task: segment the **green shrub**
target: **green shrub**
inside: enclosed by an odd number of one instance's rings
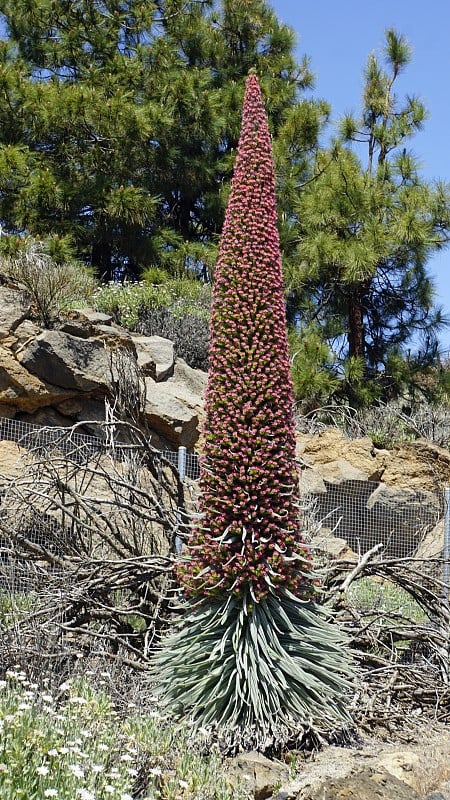
[[[157,335],[170,339],[174,342],[177,355],[185,359],[190,366],[206,370],[208,363],[209,325],[211,294],[210,287],[194,279],[168,279],[162,283],[156,284],[144,281],[132,284],[109,284],[98,289],[95,296],[95,306],[99,310],[113,315],[116,322],[131,330],[148,336]]]
[[[51,256],[46,245],[34,240],[28,240],[23,248],[19,249],[14,255],[3,260],[2,267],[8,276],[24,285],[31,295],[38,316],[45,327],[51,327],[59,312],[75,302],[90,302],[96,286],[96,282],[91,272],[84,266],[75,262],[59,262]]]

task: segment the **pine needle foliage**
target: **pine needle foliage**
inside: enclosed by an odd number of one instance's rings
[[[259,82],[255,74],[250,74],[246,83],[241,134],[215,274],[211,326],[210,365],[205,403],[204,450],[200,479],[200,516],[190,538],[188,556],[182,559],[178,572],[187,602],[178,628],[165,642],[154,663],[169,709],[181,716],[191,716],[196,724],[213,724],[248,735],[252,744],[283,739],[314,719],[321,725],[346,718],[343,699],[351,672],[341,635],[316,606],[317,588],[310,551],[299,533],[298,494],[292,392],[276,207],[274,171],[270,135]]]

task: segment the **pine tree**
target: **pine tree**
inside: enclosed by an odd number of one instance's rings
[[[403,101],[395,92],[397,79],[410,61],[411,49],[403,37],[390,29],[386,35],[386,70],[372,53],[366,69],[362,113],[358,119],[348,114],[341,120],[338,137],[331,150],[318,153],[316,167],[317,179],[304,187],[293,204],[297,225],[297,244],[294,249],[297,267],[292,282],[298,303],[294,306],[303,327],[320,324],[323,337],[334,353],[328,361],[332,375],[344,377],[339,389],[355,404],[380,396],[384,399],[401,390],[406,371],[397,369],[400,360],[404,364],[411,341],[422,335],[421,358],[409,360],[410,383],[416,370],[435,358],[438,333],[444,322],[441,310],[436,306],[433,284],[428,268],[430,256],[448,241],[450,230],[450,194],[448,186],[425,181],[420,174],[417,160],[408,149],[411,137],[423,126],[426,114],[423,102],[409,95]],[[303,357],[301,347],[297,347],[300,373]]]
[[[281,23],[263,0],[208,2],[169,0],[155,3],[79,0],[59,4],[49,0],[4,0],[0,9],[9,37],[0,47],[0,83],[3,99],[0,111],[0,220],[4,233],[66,239],[76,256],[95,266],[99,274],[108,279],[125,268],[132,277],[149,265],[160,266],[177,275],[188,265],[211,272],[224,215],[235,152],[245,77],[251,62],[264,71],[274,137],[296,105],[299,93],[312,79],[307,63],[298,65],[293,56],[293,32]],[[306,152],[315,135],[313,126],[307,133]],[[289,156],[287,149],[280,145],[280,161]],[[313,116],[315,104],[308,103]]]
[[[200,514],[189,543],[190,555],[180,563],[178,573],[190,606],[178,630],[168,640],[156,660],[156,667],[170,710],[191,715],[201,724],[215,723],[233,729],[254,742],[287,736],[312,717],[323,722],[345,718],[342,695],[350,669],[339,631],[323,617],[315,602],[316,586],[310,555],[299,530],[298,477],[295,462],[295,432],[276,206],[274,171],[270,136],[258,79],[253,73],[248,77],[242,115],[242,129],[215,273],[211,335],[210,367],[206,396],[205,446],[200,479]]]

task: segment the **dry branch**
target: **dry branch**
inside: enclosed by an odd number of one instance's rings
[[[334,561],[327,565],[325,583],[326,600],[330,604],[347,633],[359,667],[360,681],[353,703],[353,716],[360,729],[408,738],[408,730],[420,719],[426,718],[447,721],[450,715],[449,656],[449,606],[445,593],[449,589],[442,584],[443,561],[439,559],[425,561],[412,558],[386,558],[378,546],[365,553],[358,561]],[[373,592],[371,602],[358,602],[358,580],[368,579]],[[392,591],[399,592],[397,605],[392,603]]]
[[[176,538],[184,535],[185,513],[183,487],[173,466],[148,444],[138,427],[115,420],[106,424],[108,446],[89,448],[75,436],[76,428],[54,432],[47,441],[42,429],[35,443],[29,436],[21,477],[4,484],[0,515],[0,578],[3,587],[22,608],[10,623],[2,621],[0,659],[5,662],[38,650],[41,659],[54,659],[57,654],[63,659],[96,652],[110,658],[119,658],[141,668],[148,660],[154,638],[163,623],[172,589],[172,570]],[[127,445],[117,441],[117,431],[126,434]]]

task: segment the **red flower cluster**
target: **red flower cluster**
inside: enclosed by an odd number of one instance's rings
[[[201,498],[201,519],[190,540],[190,558],[179,566],[179,576],[188,596],[217,596],[229,592],[239,595],[249,592],[257,602],[270,592],[283,587],[300,597],[310,597],[315,588],[311,575],[311,559],[299,531],[297,502],[298,478],[295,462],[295,442],[292,387],[289,362],[281,261],[277,223],[274,171],[270,135],[258,79],[251,74],[247,80],[239,145],[215,274],[211,328],[210,368],[206,393],[205,450],[200,476]]]

